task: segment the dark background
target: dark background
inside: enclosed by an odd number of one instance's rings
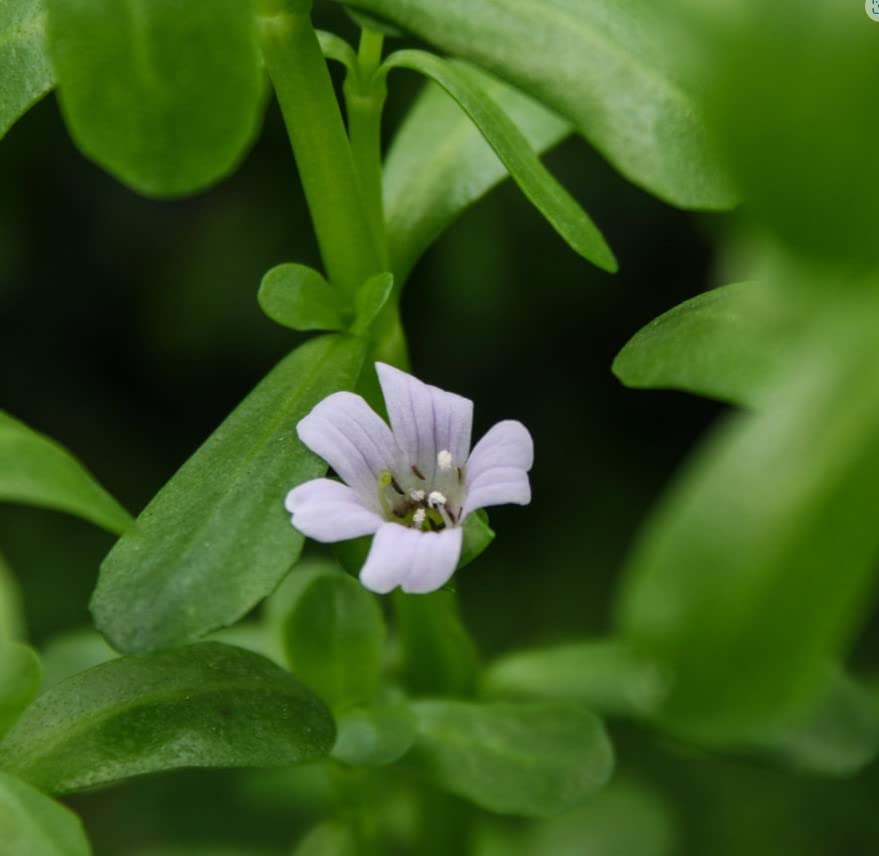
[[[571,139],[549,155],[546,163],[597,221],[622,263],[619,275],[607,276],[572,254],[512,184],[504,184],[466,214],[421,261],[407,286],[402,307],[415,371],[421,378],[476,401],[476,436],[500,418],[520,418],[534,434],[537,456],[532,507],[498,509],[491,514],[498,537],[490,551],[457,580],[466,621],[486,655],[534,643],[601,635],[608,629],[619,568],[645,515],[683,456],[717,414],[718,406],[686,395],[624,390],[610,372],[611,360],[630,335],[654,316],[715,283],[712,244],[724,218],[675,211],[625,182],[580,139]],[[238,172],[210,191],[182,202],[153,202],[131,193],[76,152],[50,96],[14,127],[0,148],[0,406],[70,448],[131,511],[136,513],[275,362],[299,340],[263,316],[255,300],[260,277],[272,265],[290,260],[320,266],[308,216],[278,110],[271,103],[262,133]],[[869,780],[830,785],[752,763],[699,758],[618,725],[614,730],[623,770],[656,787],[675,818],[689,854],[870,854]],[[279,848],[296,837],[299,809],[277,796],[270,782],[222,772],[165,775],[76,800],[99,854],[131,854],[141,845],[177,837],[187,842],[216,841]],[[0,510],[0,546],[23,587],[33,643],[89,623],[87,601],[112,537],[74,518],[5,505]],[[388,137],[415,89],[402,76],[388,106]],[[354,35],[343,15],[319,22]]]

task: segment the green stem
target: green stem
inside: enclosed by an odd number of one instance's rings
[[[314,225],[321,254],[328,278],[351,297],[369,276],[385,269],[372,220],[362,199],[361,186],[328,70],[310,19],[311,0],[259,0],[259,30],[265,62],[279,101]]]
[[[364,28],[361,35],[356,69],[347,75],[344,88],[349,134],[354,161],[372,230],[379,249],[382,263],[386,270],[389,264],[384,220],[382,174],[381,129],[382,114],[387,92],[385,77],[374,75],[380,64],[383,44],[383,35]]]

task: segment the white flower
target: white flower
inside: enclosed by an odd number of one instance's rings
[[[473,403],[460,396],[438,389],[386,364],[375,364],[390,419],[390,429],[360,396],[347,392],[334,393],[322,401],[296,426],[300,440],[334,469],[344,483],[325,478],[309,481],[289,491],[285,503],[296,529],[320,542],[335,542],[375,534],[370,551],[359,576],[363,584],[377,593],[387,593],[397,586],[410,593],[427,593],[442,587],[452,575],[460,558],[463,521],[478,508],[511,503],[528,505],[531,495],[528,473],[533,463],[533,442],[527,429],[519,421],[500,421],[470,450]]]

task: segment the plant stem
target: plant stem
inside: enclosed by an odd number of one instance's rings
[[[311,0],[260,0],[259,30],[265,62],[279,101],[315,229],[321,254],[328,278],[350,297],[368,277],[384,269],[374,225],[362,197],[362,189],[329,73],[310,19]]]
[[[347,76],[344,87],[349,134],[354,161],[372,230],[379,248],[382,264],[386,270],[389,264],[384,219],[382,176],[381,121],[387,90],[385,76],[376,76],[375,72],[380,64],[384,37],[379,33],[364,28],[361,34],[356,71]]]

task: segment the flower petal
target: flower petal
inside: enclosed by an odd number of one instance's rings
[[[462,529],[453,528],[438,532],[424,532],[394,523],[385,523],[377,532],[367,559],[360,573],[361,582],[371,590],[385,595],[398,585],[405,591],[412,593],[425,593],[436,590],[446,583],[454,572],[460,556],[462,541]]]
[[[349,487],[339,482],[324,478],[308,481],[290,491],[285,500],[285,507],[292,515],[292,525],[308,537],[321,542],[328,543],[356,538],[376,532],[384,521],[378,514],[364,506],[355,492]]]
[[[511,503],[525,505],[531,501],[530,481],[527,474],[533,465],[534,451],[532,438],[526,427],[516,420],[505,420],[492,427],[475,446],[467,463],[466,476],[466,486],[467,492],[462,514],[466,515],[479,508]]]
[[[383,363],[375,364],[394,435],[402,451],[408,456],[410,465],[415,465],[430,484],[434,479],[438,451],[449,450],[455,465],[462,465],[467,459],[471,439],[473,404],[470,400],[427,384],[408,374]]]
[[[419,537],[425,533],[394,523],[386,522],[377,531],[366,560],[360,572],[360,579],[365,587],[379,594],[385,594],[400,585],[413,567],[418,550]]]
[[[414,565],[410,573],[402,583],[402,591],[409,593],[429,593],[441,588],[452,576],[457,566],[461,553],[463,533],[462,529],[456,527],[437,532],[422,532]]]
[[[362,501],[375,510],[379,510],[377,495],[377,480],[380,470],[397,468],[401,459],[400,451],[388,426],[368,405],[362,397],[349,392],[338,392],[329,396],[314,407],[297,425],[297,432],[300,439],[310,450],[325,460],[340,477],[357,492]]]
[[[468,487],[466,498],[462,510],[462,519],[475,510],[486,507],[509,504],[528,505],[531,500],[531,492],[528,474],[523,469],[496,467],[488,470]]]

